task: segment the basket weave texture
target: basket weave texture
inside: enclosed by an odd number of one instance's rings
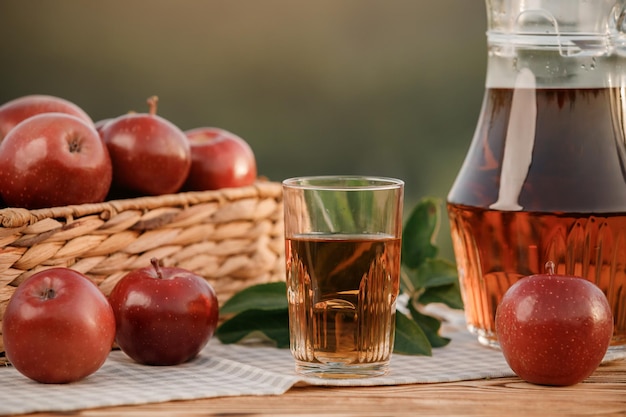
[[[85,274],[107,295],[124,275],[132,270],[150,265],[150,259],[157,256],[164,266],[176,266],[190,270],[204,277],[214,288],[221,304],[236,292],[254,284],[284,280],[284,256],[282,194],[282,184],[268,181],[259,181],[252,186],[211,191],[184,193],[33,210],[10,208],[0,209],[0,319],[4,314],[7,303],[17,287],[27,278],[36,272],[53,267],[69,267]]]

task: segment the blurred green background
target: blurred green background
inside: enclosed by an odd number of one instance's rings
[[[444,257],[452,256],[445,208],[443,204],[474,133],[483,93],[486,57],[484,2],[473,0],[328,0],[306,1],[282,0],[123,0],[101,1],[70,0],[0,0],[0,103],[31,93],[53,94],[75,102],[97,120],[133,111],[147,112],[146,98],[159,95],[159,114],[185,130],[201,126],[217,126],[235,132],[249,142],[256,154],[260,174],[276,182],[290,176],[320,174],[370,174],[402,178],[406,183],[406,213],[424,195],[442,199],[442,225],[437,240]]]

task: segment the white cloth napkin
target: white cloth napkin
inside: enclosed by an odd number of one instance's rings
[[[447,347],[433,349],[433,357],[393,355],[388,375],[373,378],[334,380],[301,377],[295,373],[293,360],[289,350],[257,345],[224,345],[214,338],[194,361],[181,365],[168,367],[155,367],[136,364],[120,351],[112,352],[102,368],[84,380],[72,384],[56,385],[39,384],[23,376],[10,366],[0,369],[0,415],[40,412],[62,412],[107,406],[128,405],[225,396],[254,395],[280,395],[295,385],[364,386],[443,382],[513,376],[500,351],[480,346],[475,337],[465,330],[462,317],[457,314],[450,316],[443,333],[453,340]],[[626,351],[610,351],[605,358],[605,362],[626,358]]]

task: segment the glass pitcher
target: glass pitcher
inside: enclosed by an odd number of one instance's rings
[[[496,308],[506,290],[521,277],[543,272],[547,260],[556,263],[556,273],[584,277],[596,283],[606,294],[613,311],[615,323],[612,348],[626,348],[626,138],[625,134],[626,76],[625,0],[486,0],[488,20],[488,56],[485,94],[476,130],[464,162],[448,196],[448,213],[468,327],[483,344],[497,346],[494,321]]]

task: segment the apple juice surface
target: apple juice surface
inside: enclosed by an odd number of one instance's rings
[[[614,317],[613,347],[626,345],[626,184],[625,176],[626,152],[620,89],[602,88],[542,89],[524,91],[492,88],[487,90],[475,137],[460,173],[448,197],[448,208],[453,244],[469,329],[476,333],[483,344],[497,345],[494,322],[496,309],[506,290],[521,277],[544,272],[546,261],[554,261],[557,273],[584,277],[598,285],[608,298]],[[531,115],[529,123],[535,123],[532,133],[530,150],[517,148],[515,143],[506,145],[508,130],[520,113]],[[530,154],[521,172],[509,166],[518,166]],[[526,95],[527,99],[515,102],[515,94]]]
[[[388,360],[393,349],[396,301],[399,289],[401,239],[383,235],[327,235],[313,234],[296,236],[286,241],[288,298],[291,311],[290,331],[292,336],[291,349],[298,366],[306,368],[317,363],[329,365],[335,364],[366,368]]]

